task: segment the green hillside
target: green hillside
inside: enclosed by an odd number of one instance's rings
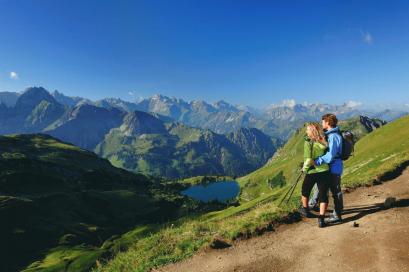
[[[178,217],[179,207],[184,203],[182,197],[178,195],[179,189],[165,188],[160,181],[141,175],[137,175],[112,166],[106,159],[102,159],[93,153],[55,139],[46,135],[13,135],[0,137],[0,254],[1,258],[0,271],[16,271],[28,266],[27,271],[86,271],[95,264],[95,259],[104,254],[111,254],[118,244],[103,242],[115,235],[123,233],[136,226],[172,219]]]
[[[299,173],[300,165],[303,159],[303,149],[305,130],[305,126],[303,128],[296,130],[294,134],[285,145],[282,149],[278,150],[272,159],[265,165],[259,169],[243,177],[238,179],[242,190],[240,198],[241,201],[247,201],[266,194],[270,193],[275,189],[280,188],[287,184],[291,183],[295,180]],[[375,128],[368,127],[367,123],[369,122],[373,125],[382,126],[383,122],[378,119],[370,119],[366,117],[360,116],[341,121],[339,125],[342,130],[349,130],[353,132],[358,141],[356,145],[356,154],[355,158],[360,158],[360,146],[362,146],[359,140],[372,131]],[[354,160],[351,159],[346,162],[346,168],[348,168]],[[381,141],[376,139],[370,141]],[[348,180],[349,176],[345,178]]]
[[[304,133],[300,130],[298,130],[282,149],[278,150],[271,161],[259,169],[237,180],[239,183],[242,189],[240,197],[240,201],[248,201],[270,192],[277,187],[281,187],[292,182],[299,175],[299,165],[302,160],[303,151]],[[270,184],[273,184],[273,188]]]
[[[373,183],[371,182],[382,180],[392,174],[393,171],[409,161],[409,116],[405,116],[390,123],[364,137],[356,144],[354,156],[349,159],[346,163],[343,178],[343,185],[351,187],[364,184]]]
[[[123,123],[120,127],[111,129],[102,142],[96,147],[95,152],[101,156],[110,160],[113,165],[134,172],[170,178],[183,178],[204,175],[243,175],[250,172],[264,164],[274,153],[279,142],[256,129],[242,128],[226,135],[218,134],[211,131],[198,128],[192,128],[179,123],[165,123],[151,115],[146,113],[135,111],[126,116]]]
[[[239,206],[227,208],[223,210],[211,212],[194,218],[185,218],[164,226],[157,232],[149,236],[142,238],[132,245],[128,251],[119,254],[113,259],[97,267],[94,271],[148,271],[154,267],[181,260],[193,255],[198,249],[211,246],[215,238],[230,242],[235,239],[258,234],[273,227],[272,223],[280,220],[291,221],[291,217],[287,217],[289,213],[297,208],[299,201],[299,187],[296,191],[289,205],[278,208],[277,204],[286,190],[297,174],[296,170],[302,157],[302,150],[304,129],[299,129],[271,161],[263,167],[248,175],[239,179],[242,190]],[[363,138],[357,143],[355,156],[347,161],[344,179],[344,186],[355,186],[371,183],[375,178],[395,169],[405,162],[409,162],[409,116],[407,116],[376,130]],[[362,128],[359,124],[352,120],[341,123],[341,127],[354,123],[358,126],[348,127],[353,130]],[[368,171],[367,165],[376,167]],[[268,183],[273,184],[272,190]],[[365,135],[369,131],[363,131]]]

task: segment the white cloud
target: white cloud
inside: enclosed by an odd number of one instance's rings
[[[137,91],[129,91],[128,94],[129,96],[133,97],[134,101],[139,102],[145,99],[146,98],[140,95],[139,96]]]
[[[351,101],[353,100],[346,102],[345,104],[346,106],[351,108],[358,107],[362,105],[362,102],[356,101]]]
[[[282,101],[281,104],[283,106],[290,107],[294,107],[296,105],[296,101],[293,99],[286,99]]]
[[[373,44],[373,36],[370,34],[372,33],[361,31],[362,38],[364,43],[369,44],[369,45]]]
[[[10,79],[15,79],[15,80],[19,79],[19,77],[17,73],[18,72],[11,71],[9,77],[10,75]]]
[[[285,107],[289,107],[291,108],[295,106],[296,104],[296,100],[294,99],[285,99],[283,100],[279,103],[275,104],[271,104],[268,108],[274,108]]]

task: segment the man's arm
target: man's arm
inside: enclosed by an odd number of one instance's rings
[[[318,166],[319,166],[324,163],[328,164],[332,162],[336,156],[337,155],[337,151],[336,142],[333,136],[328,138],[328,145],[329,151],[328,149],[327,153],[320,157],[315,160],[315,164]]]

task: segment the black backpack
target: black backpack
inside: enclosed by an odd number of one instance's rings
[[[354,134],[350,131],[348,130],[344,130],[346,131],[340,131],[338,132],[342,139],[342,150],[340,156],[340,158],[344,161],[346,160],[353,154],[354,150],[355,138]],[[330,132],[332,133],[336,133],[335,130],[334,132]]]

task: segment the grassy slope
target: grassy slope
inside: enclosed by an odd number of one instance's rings
[[[343,178],[343,185],[350,187],[371,183],[385,173],[392,171],[405,162],[409,161],[409,115],[388,124],[364,137],[356,144],[354,156],[349,159],[346,163]]]
[[[282,184],[288,184],[293,182],[299,174],[298,170],[303,159],[303,149],[305,128],[297,130],[282,149],[277,152],[273,160],[272,160],[264,166],[248,175],[238,179],[242,189],[242,193],[240,199],[242,201],[247,201],[263,195],[270,194],[274,191],[278,190]],[[384,140],[376,138],[375,140],[371,134],[369,140],[365,140],[363,144],[359,140],[355,146],[356,150],[355,157],[348,160],[345,165],[347,173],[350,165],[357,163],[355,159],[361,160],[366,155],[361,155],[363,146],[367,145],[368,141],[373,143],[368,150],[374,150],[371,152],[381,152],[375,148],[378,142],[382,144]],[[360,139],[369,133],[363,125],[359,122],[359,117],[356,117],[340,122],[340,126],[342,130],[349,130],[353,132],[357,139]],[[392,139],[405,139],[400,132]],[[346,182],[350,183],[350,177],[346,176]],[[388,135],[392,133],[386,128],[385,130]],[[273,184],[273,188],[269,185],[268,181]],[[390,125],[395,128],[395,122]],[[358,184],[362,184],[364,181],[358,181]],[[398,126],[400,121],[398,119]]]
[[[272,160],[262,167],[246,176],[238,179],[242,191],[239,199],[243,202],[248,201],[261,196],[271,193],[279,188],[275,187],[274,190],[268,185],[268,180],[273,180],[275,179],[283,181],[284,184],[290,184],[299,174],[298,170],[300,162],[302,162],[303,150],[303,145],[304,141],[303,137],[304,133],[304,129],[298,129],[285,145],[284,147],[277,152]]]
[[[0,271],[14,271],[19,267],[24,267],[34,260],[38,260],[27,267],[27,271],[61,271],[63,267],[69,271],[87,271],[101,254],[110,254],[133,237],[127,235],[114,243],[101,245],[103,241],[115,234],[123,233],[136,225],[149,223],[151,219],[157,221],[170,215],[178,209],[174,203],[180,202],[179,195],[174,201],[168,199],[167,192],[163,192],[160,186],[150,178],[113,167],[107,160],[100,158],[93,153],[65,143],[46,135],[13,135],[9,136],[0,136],[0,222],[0,254],[1,258]],[[163,210],[166,216],[157,212]]]
[[[214,133],[208,130],[193,128],[180,124],[166,124],[168,133],[154,134],[147,134],[127,136],[119,129],[113,129],[106,135],[104,140],[95,149],[96,153],[110,160],[113,165],[131,171],[170,178],[183,178],[201,175],[243,175],[255,169],[265,162],[268,157],[274,152],[277,143],[267,136],[256,130],[248,131],[238,131],[231,135],[223,135]]]
[[[128,251],[118,254],[114,259],[103,265],[99,265],[96,271],[147,271],[153,267],[180,260],[192,255],[200,248],[209,246],[214,237],[220,237],[227,240],[234,239],[250,233],[256,232],[273,221],[283,217],[296,207],[299,199],[299,188],[295,193],[292,200],[288,206],[281,208],[277,208],[277,203],[292,181],[297,174],[295,170],[299,163],[302,156],[303,132],[299,130],[289,141],[272,161],[253,173],[239,179],[239,183],[242,187],[241,205],[237,207],[230,207],[221,211],[211,212],[197,217],[185,218],[164,227],[139,240]],[[409,160],[409,115],[387,125],[365,137],[356,144],[356,152],[354,157],[347,161],[343,181],[345,186],[356,186],[371,183],[373,179],[386,172],[394,169],[402,163]],[[285,179],[286,185],[282,187],[278,186],[271,189],[267,183],[267,179]]]

